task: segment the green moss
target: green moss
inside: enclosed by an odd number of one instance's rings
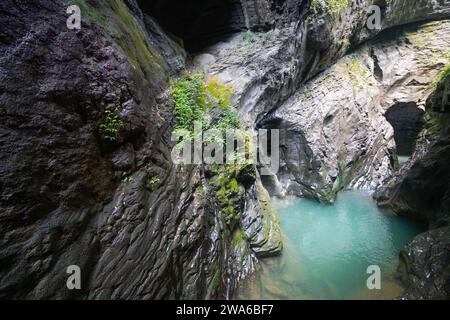
[[[203,123],[205,119],[204,115],[206,110],[206,90],[203,75],[186,73],[177,81],[172,84],[172,94],[175,104],[175,114],[178,124],[178,128],[189,130],[193,130],[194,122],[199,121]]]
[[[236,243],[240,243],[243,239],[243,234],[242,230],[238,228],[238,229],[235,230],[233,237],[233,242]]]
[[[323,191],[322,196],[323,194],[323,200],[328,203],[332,203],[335,201],[337,194],[348,186],[351,182],[353,180],[358,177],[361,173],[364,164],[363,159],[360,158],[354,162],[349,168],[340,169],[338,176],[332,188],[327,189]]]
[[[230,182],[230,191],[234,193],[237,193],[239,190],[239,186],[237,181],[234,177]]]
[[[238,209],[241,202],[242,196],[242,191],[240,186],[235,177],[237,173],[229,171],[230,170],[229,165],[218,167],[218,170],[213,177],[209,181],[216,193],[216,200],[221,213],[227,225],[230,225],[234,222],[240,220],[240,213]]]
[[[251,44],[256,45],[263,45],[270,41],[272,37],[271,38],[271,33],[267,32],[254,32],[250,30],[246,31],[241,34],[241,39],[244,44],[251,45]]]
[[[247,247],[247,243],[244,232],[239,228],[235,229],[237,230],[234,230],[232,238],[233,245],[235,248],[239,248],[244,249]]]
[[[332,204],[336,200],[337,192],[332,189],[334,188],[328,188],[323,191],[321,196],[322,196],[321,202],[325,202],[327,204]],[[339,185],[338,189],[343,187],[341,187]]]
[[[430,88],[432,91],[436,91],[439,85],[448,77],[450,77],[450,64],[447,64],[442,68],[436,77],[434,81],[430,84]]]
[[[282,250],[283,245],[282,242],[282,237],[280,225],[280,221],[276,210],[272,203],[270,196],[264,188],[261,183],[257,183],[256,188],[259,204],[261,209],[262,221],[262,227],[263,239],[260,244],[261,248],[273,252]]]
[[[351,84],[355,87],[363,88],[369,86],[370,84],[368,81],[371,75],[369,70],[366,66],[362,65],[360,61],[356,58],[349,59],[346,63],[347,72],[349,76]]]
[[[419,145],[426,142],[428,140],[432,139],[433,135],[435,137],[440,135],[441,131],[446,129],[448,125],[448,121],[447,117],[441,115],[433,112],[427,112],[424,118],[424,126],[422,130],[419,134],[417,138],[417,144]]]
[[[314,13],[317,14],[318,12],[322,12],[324,11],[330,13],[336,13],[340,11],[345,8],[349,7],[349,0],[310,0],[310,5]]]
[[[85,0],[66,0],[66,2],[70,5],[77,5],[80,9],[82,15],[82,19],[85,18],[89,21],[93,23],[102,27],[106,27],[107,25],[107,19],[103,13],[99,10],[91,5]]]
[[[218,105],[223,108],[229,108],[231,105],[231,99],[233,95],[234,90],[233,86],[220,83],[217,77],[212,76],[207,79],[206,85],[206,91],[208,95],[209,99],[211,99],[210,106]]]
[[[222,270],[219,264],[213,264],[210,269],[212,275],[209,281],[208,286],[208,290],[207,297],[211,297],[217,290],[221,283],[222,275]]]
[[[152,53],[146,38],[145,32],[136,20],[128,8],[122,0],[100,0],[94,4],[84,0],[65,0],[70,4],[78,5],[81,9],[82,17],[108,31],[108,33],[114,40],[122,50],[126,58],[136,71],[143,76],[148,76],[156,71],[161,73],[161,69],[156,67],[166,65],[159,56]]]
[[[198,201],[203,204],[204,202],[205,204],[206,196],[205,189],[203,185],[200,185],[196,190],[194,194]]]

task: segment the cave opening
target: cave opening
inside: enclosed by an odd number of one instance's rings
[[[183,41],[185,49],[189,52],[196,53],[209,46],[221,41],[231,35],[246,29],[246,24],[244,14],[240,0],[155,0],[151,1],[143,0],[137,0],[143,12],[157,20],[160,25],[169,33],[175,36]]]
[[[424,119],[425,111],[419,108],[416,103],[413,102],[409,103],[398,103],[393,106],[386,112],[385,117],[392,126],[394,130],[394,137],[397,147],[397,153],[399,157],[411,157],[414,151],[415,151],[417,138],[424,125]]]

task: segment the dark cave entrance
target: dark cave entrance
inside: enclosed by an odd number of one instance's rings
[[[393,106],[386,112],[385,117],[392,126],[394,128],[395,140],[397,147],[397,154],[400,156],[410,157],[414,152],[418,135],[423,128],[425,111],[421,109],[413,102],[409,103],[398,103]]]
[[[161,26],[167,31],[177,37],[182,39],[186,50],[192,53],[198,52],[208,46],[218,42],[232,34],[246,29],[246,24],[240,0],[154,0],[150,1],[146,0],[138,0],[139,5],[144,12],[156,19]]]

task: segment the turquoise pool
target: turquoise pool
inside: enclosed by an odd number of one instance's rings
[[[261,270],[244,282],[238,291],[237,297],[243,299],[391,299],[401,294],[402,289],[394,279],[394,275],[398,262],[398,254],[402,247],[423,230],[409,221],[378,209],[370,194],[359,192],[343,192],[333,206],[324,205],[305,199],[275,201],[278,210],[285,239],[285,248],[282,257],[267,259],[262,263]],[[381,290],[367,290],[367,268],[371,265],[378,265],[381,269]]]

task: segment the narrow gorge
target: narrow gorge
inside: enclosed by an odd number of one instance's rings
[[[24,1],[4,0],[0,1],[0,140],[0,299],[191,300],[248,299],[450,299],[450,124],[450,3],[446,0],[34,0]],[[233,141],[232,161],[218,164],[204,161],[206,150],[198,162],[186,163],[173,160],[179,150],[198,138],[197,123],[213,134],[202,134],[200,148],[212,141],[224,148],[226,134],[231,130],[243,140],[244,161],[239,161],[239,141]],[[366,285],[368,266],[381,265],[383,290],[370,292]],[[69,265],[81,269],[80,289],[72,290],[66,286]],[[373,13],[369,8],[379,8],[380,20],[376,28],[367,27]],[[79,10],[81,26],[70,28],[71,16]],[[251,160],[264,139],[269,149]],[[223,160],[224,155],[214,150],[210,155]]]

